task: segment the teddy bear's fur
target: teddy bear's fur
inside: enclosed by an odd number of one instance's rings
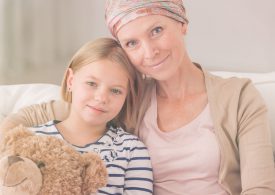
[[[103,187],[107,181],[107,172],[104,164],[97,154],[88,153],[80,154],[62,140],[51,136],[42,135],[36,135],[26,128],[20,126],[7,132],[2,139],[0,145],[0,161],[6,159],[6,162],[13,158],[16,163],[20,162],[26,158],[32,160],[35,164],[39,165],[42,176],[42,186],[39,191],[39,195],[57,194],[68,195],[77,195],[90,194],[96,192],[98,188]],[[4,189],[3,183],[0,183],[0,190]],[[13,163],[8,163],[8,165],[13,165]],[[22,158],[17,160],[16,157]],[[1,182],[4,178],[0,178]],[[4,169],[1,166],[0,169]],[[39,185],[38,181],[37,185]]]

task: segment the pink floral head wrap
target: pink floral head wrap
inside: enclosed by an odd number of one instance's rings
[[[188,23],[185,13],[185,8],[184,8],[182,0],[107,0],[106,4],[105,15],[105,19],[108,27],[113,36],[116,37],[117,33],[122,26],[139,17],[149,15],[161,15],[166,16],[183,23]]]

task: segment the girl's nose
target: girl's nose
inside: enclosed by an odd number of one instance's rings
[[[106,104],[108,99],[108,94],[106,89],[97,89],[94,95],[94,99],[101,104]]]

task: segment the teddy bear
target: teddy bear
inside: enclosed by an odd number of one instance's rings
[[[63,140],[51,136],[43,135],[36,135],[24,126],[19,126],[7,132],[6,132],[0,141],[0,191],[1,195],[86,195],[94,193],[101,187],[105,186],[107,182],[107,171],[104,163],[96,153],[84,153],[82,154],[78,152]]]

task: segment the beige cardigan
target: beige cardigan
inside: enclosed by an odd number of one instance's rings
[[[275,195],[275,171],[272,150],[270,129],[267,117],[267,109],[264,102],[259,93],[248,79],[240,79],[236,78],[224,79],[213,75],[204,70],[205,80],[212,117],[214,122],[215,130],[219,142],[221,153],[221,159],[219,175],[219,182],[226,190],[231,195]],[[69,107],[66,103],[59,101],[53,101],[39,105],[35,105],[22,109],[16,114],[9,116],[1,125],[1,129],[9,129],[21,123],[27,126],[31,126],[41,124],[53,119],[62,120],[67,117]]]

